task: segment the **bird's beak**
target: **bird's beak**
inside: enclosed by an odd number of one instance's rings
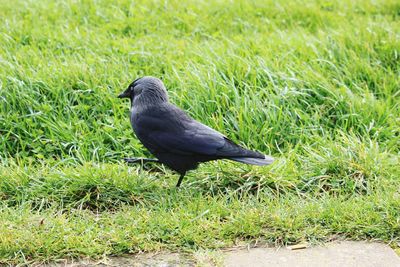
[[[123,92],[117,96],[119,97],[117,98],[130,98],[130,90],[129,88]]]

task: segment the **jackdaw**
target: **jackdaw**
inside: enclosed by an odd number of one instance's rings
[[[222,134],[211,128],[195,120],[189,116],[183,111],[169,102],[166,88],[161,80],[150,76],[145,76],[132,82],[126,90],[117,97],[131,99],[131,110],[130,120],[133,130],[140,141],[158,160],[154,159],[143,159],[139,158],[125,159],[128,163],[154,161],[162,163],[180,174],[178,182],[176,186],[179,187],[187,171],[197,168],[198,164],[204,162],[221,159],[227,159],[243,163],[262,166],[272,164],[273,158],[256,151],[252,151],[239,146]]]

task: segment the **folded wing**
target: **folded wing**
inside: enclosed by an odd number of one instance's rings
[[[217,131],[203,124],[188,117],[183,111],[174,109],[174,113],[166,117],[164,113],[151,114],[151,116],[144,116],[135,122],[137,125],[135,131],[144,145],[150,149],[153,147],[166,152],[184,155],[201,155],[219,158],[226,158],[249,164],[260,165],[270,164],[272,157],[265,161],[266,156],[258,152],[254,151],[248,150],[236,144]],[[257,159],[259,160],[249,160],[249,158]]]

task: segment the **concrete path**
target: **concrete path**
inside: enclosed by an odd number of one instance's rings
[[[225,263],[225,267],[246,267],[250,266],[255,267],[278,266],[303,267],[318,267],[322,266],[329,267],[342,267],[347,266],[356,267],[383,267],[400,266],[400,259],[394,251],[389,246],[379,243],[355,242],[345,241],[347,242],[337,242],[324,245],[326,246],[308,248],[299,250],[291,250],[284,248],[279,249],[265,248],[256,248],[245,251],[234,251],[226,254]]]
[[[400,258],[389,246],[379,243],[342,241],[329,243],[323,246],[312,247],[296,250],[270,248],[232,249],[221,251],[206,251],[189,256],[175,253],[156,253],[158,254],[147,253],[139,255],[119,257],[111,257],[98,262],[88,261],[82,261],[65,263],[49,264],[45,266],[66,266],[70,267],[93,266],[129,266],[144,267],[152,266],[161,267],[184,266],[215,266],[238,267],[271,267],[275,266],[284,267],[318,267],[322,266],[327,267],[395,267],[400,266]]]

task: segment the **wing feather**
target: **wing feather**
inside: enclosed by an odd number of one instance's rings
[[[184,155],[201,155],[217,157],[256,157],[262,158],[265,156],[260,153],[245,149],[236,144],[217,131],[191,118],[182,111],[169,103],[167,108],[161,109],[157,112],[152,111],[148,113],[143,112],[138,118],[132,118],[132,125],[136,134],[140,140],[151,152],[162,151]]]

